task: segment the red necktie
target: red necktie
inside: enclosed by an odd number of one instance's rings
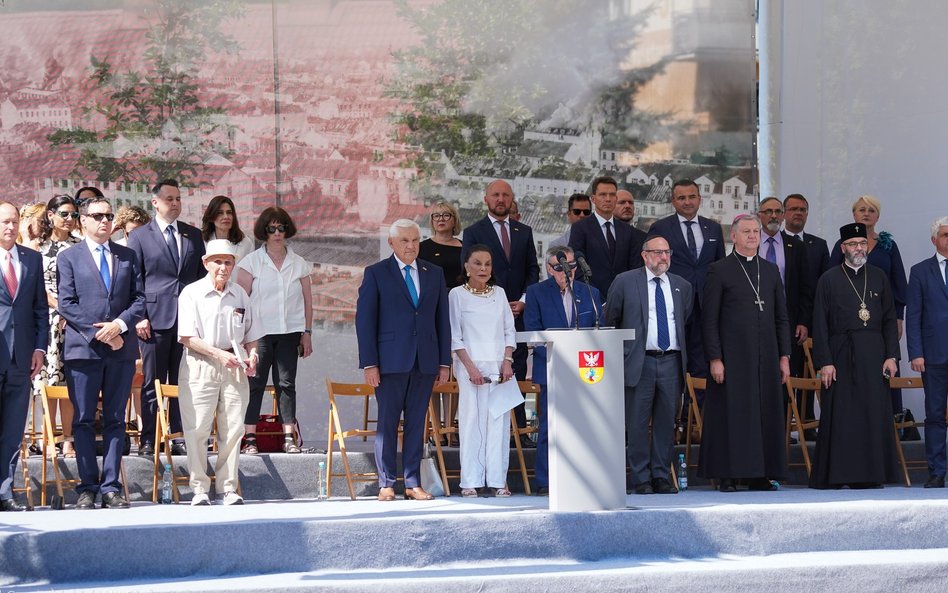
[[[6,286],[11,297],[11,299],[15,298],[18,286],[18,283],[13,265],[12,256],[8,250],[6,253],[6,262],[3,268],[3,276]]]
[[[506,227],[507,221],[499,221],[501,233],[501,240],[503,249],[506,257],[509,263],[511,257],[511,250],[509,234]]]

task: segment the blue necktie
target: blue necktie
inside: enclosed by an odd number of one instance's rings
[[[179,267],[179,254],[177,242],[175,236],[174,225],[168,225],[165,231],[166,239],[176,271]]]
[[[657,340],[659,348],[663,351],[667,350],[670,345],[670,339],[665,298],[661,284],[661,279],[657,277],[653,279],[655,286],[655,306],[657,322]]]
[[[693,257],[697,260],[698,256],[697,248],[696,244],[696,240],[692,226],[696,221],[684,221],[686,225],[687,229],[686,237],[687,239],[687,245]]]
[[[948,259],[947,259],[942,263],[944,263],[945,271],[945,280],[946,288],[948,288]]]
[[[766,254],[765,259],[772,263],[777,264],[777,259],[775,249],[775,238],[771,237],[767,239],[768,246]]]
[[[100,275],[108,293],[110,291],[111,281],[109,267],[106,255],[107,251],[104,246],[101,245],[97,248],[100,252],[100,260],[99,267]]]
[[[406,285],[413,304],[417,308],[419,299],[415,284],[410,273],[411,269],[411,265],[405,265],[404,267],[405,279]]]

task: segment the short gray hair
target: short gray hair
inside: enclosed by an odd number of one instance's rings
[[[559,252],[563,252],[565,256],[566,255],[574,254],[574,250],[568,246],[564,245],[558,245],[550,247],[546,250],[545,256],[547,263],[550,257],[556,257]]]
[[[939,228],[943,226],[948,226],[948,216],[944,216],[937,219],[932,223],[931,228],[931,237],[934,238],[938,235]]]
[[[394,221],[390,227],[388,237],[397,237],[399,233],[399,229],[412,228],[421,233],[420,226],[412,220],[408,219],[399,219]]]

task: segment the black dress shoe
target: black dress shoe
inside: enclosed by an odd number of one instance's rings
[[[177,456],[187,456],[187,449],[184,443],[177,442],[172,444],[171,449],[171,454]]]
[[[719,485],[719,492],[736,492],[737,490],[735,481],[732,479],[721,479]]]
[[[90,510],[95,508],[95,504],[96,496],[94,492],[88,491],[84,491],[79,494],[78,500],[75,506],[76,510]]]
[[[653,493],[653,489],[651,484],[647,483],[642,483],[644,484],[639,484],[635,486],[634,490],[635,494],[640,495],[647,495]]]
[[[810,428],[804,430],[804,436],[808,442],[813,442],[817,440],[818,433],[816,428]]]
[[[544,486],[543,486],[536,488],[536,496],[541,497],[549,496],[549,488]]]
[[[139,446],[138,453],[139,456],[153,456],[155,452],[155,448],[153,443],[148,442],[144,442]]]
[[[931,476],[928,481],[924,484],[924,488],[945,488],[945,476]]]
[[[654,478],[652,481],[652,489],[655,494],[677,494],[678,490],[665,478]]]
[[[15,499],[12,498],[0,500],[0,512],[22,512],[28,510],[27,506],[19,504]]]
[[[126,509],[130,507],[129,503],[117,492],[109,492],[102,495],[102,502],[101,504],[102,508],[115,508]]]
[[[765,478],[755,478],[748,481],[748,489],[754,491],[775,491],[779,488],[772,482]]]

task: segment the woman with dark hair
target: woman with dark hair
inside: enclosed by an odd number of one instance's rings
[[[449,291],[463,283],[461,263],[461,251],[462,243],[457,237],[461,232],[461,225],[457,211],[453,205],[444,201],[439,201],[433,205],[429,217],[430,227],[433,235],[419,244],[418,257],[439,266],[443,269],[446,284]]]
[[[468,281],[451,290],[449,294],[449,307],[451,327],[451,348],[454,353],[454,372],[457,379],[459,395],[458,421],[459,425],[461,469],[460,485],[463,497],[477,497],[477,488],[490,487],[498,497],[511,496],[506,484],[509,461],[510,411],[495,419],[489,412],[488,397],[493,382],[507,381],[513,377],[512,356],[516,343],[514,321],[504,290],[494,284],[490,247],[478,244],[471,248],[463,265]]]
[[[227,196],[219,195],[212,198],[205,211],[202,220],[202,235],[205,245],[210,241],[216,239],[225,239],[236,245],[237,253],[237,263],[254,250],[254,241],[240,229],[237,218],[235,206],[232,200]]]
[[[73,198],[68,195],[60,195],[52,198],[46,206],[46,216],[47,222],[38,249],[42,256],[44,268],[44,279],[49,309],[50,338],[46,354],[46,364],[36,379],[37,385],[43,383],[52,386],[65,384],[64,363],[62,357],[65,333],[65,321],[58,312],[57,259],[59,254],[65,249],[83,240],[72,233],[78,227],[79,213]],[[72,425],[73,409],[68,400],[60,400],[59,412],[64,434],[63,453],[65,457],[75,457],[72,436]],[[47,453],[52,452],[47,444]]]
[[[296,408],[296,380],[298,359],[308,357],[312,352],[312,296],[309,264],[289,248],[285,241],[296,234],[296,226],[286,211],[278,207],[269,207],[260,214],[254,226],[254,236],[265,243],[238,264],[238,283],[250,296],[258,310],[267,313],[261,316],[266,335],[257,341],[258,362],[256,375],[250,378],[250,398],[245,418],[246,432],[243,453],[254,454],[258,452],[255,432],[265,388],[270,377],[272,367],[273,382],[284,434],[283,450],[287,453],[300,453],[301,449],[295,438]]]
[[[78,206],[83,201],[96,197],[105,197],[103,193],[99,188],[92,186],[85,186],[78,189],[75,194],[73,200]]]

